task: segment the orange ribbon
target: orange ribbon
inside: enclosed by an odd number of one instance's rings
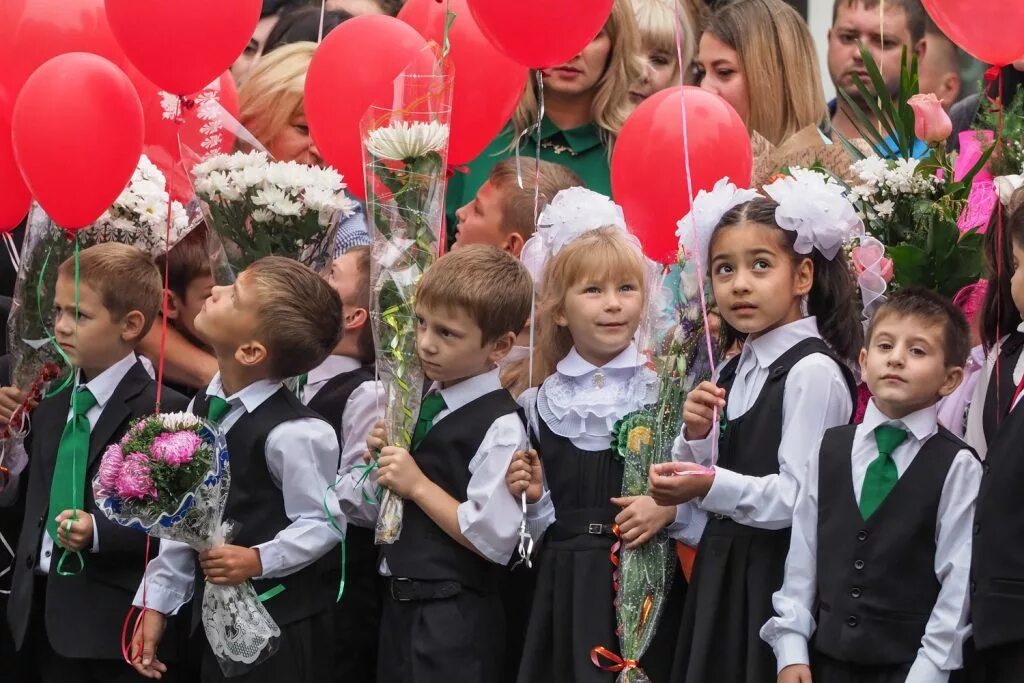
[[[628,670],[640,670],[639,662],[636,660],[625,659],[601,646],[596,646],[591,651],[591,660],[594,665],[603,671],[616,673]],[[612,663],[603,665],[600,661],[602,658]]]
[[[618,554],[622,544],[619,526],[613,523],[612,530],[616,540],[611,547],[610,556],[610,561],[614,568],[612,576],[613,580],[613,589],[617,594],[619,589],[619,572],[620,560]]]

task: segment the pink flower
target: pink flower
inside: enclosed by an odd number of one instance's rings
[[[115,492],[116,487],[116,483],[123,465],[123,454],[119,444],[112,444],[106,450],[102,457],[98,472],[98,479],[102,491],[109,493]]]
[[[926,143],[935,144],[945,141],[952,133],[953,128],[952,123],[942,104],[933,93],[915,95],[909,99],[908,103],[914,111],[915,121],[915,136]]]
[[[179,466],[191,462],[195,453],[203,443],[202,439],[192,431],[180,431],[162,434],[154,440],[151,449],[154,459],[162,461],[173,466]]]
[[[147,457],[141,453],[131,453],[124,458],[123,465],[116,481],[115,490],[123,499],[142,500],[150,499],[156,500],[158,495],[150,475],[150,470]]]
[[[886,283],[890,283],[894,275],[894,266],[892,260],[884,257],[883,253],[876,245],[870,245],[854,247],[851,251],[852,261],[858,276],[867,269],[873,269]]]

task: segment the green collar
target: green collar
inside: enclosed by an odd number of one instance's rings
[[[541,141],[550,141],[557,144],[562,143],[568,147],[574,155],[580,155],[602,144],[598,127],[594,124],[585,124],[575,128],[564,130],[558,128],[549,118],[545,117],[542,122],[540,137]]]

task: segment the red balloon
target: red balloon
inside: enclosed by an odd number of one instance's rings
[[[304,106],[310,132],[322,158],[336,168],[344,177],[351,193],[361,199],[365,199],[360,131],[360,121],[372,105],[389,105],[395,79],[426,47],[426,41],[412,27],[397,19],[383,15],[364,15],[346,21],[327,35],[315,53],[308,69],[304,94]]]
[[[614,0],[469,0],[468,4],[474,18],[486,37],[507,55],[521,64],[536,69],[552,67],[568,62],[598,35],[610,16]]]
[[[27,213],[31,203],[31,196],[22,178],[14,157],[10,127],[0,119],[0,233],[9,232],[18,226]]]
[[[213,98],[233,117],[237,119],[239,108],[237,89],[230,72],[226,72],[206,89],[185,98],[195,106],[185,106],[178,112],[182,119],[180,125],[173,114],[177,107],[177,98],[161,90],[130,64],[126,70],[139,96],[145,119],[145,138],[143,152],[164,174],[167,179],[169,192],[172,199],[185,203],[195,196],[188,175],[181,161],[180,135],[182,144],[190,149],[213,153],[230,153],[234,147],[235,137],[222,130],[214,136],[206,137],[202,131],[203,121],[200,115],[204,99]]]
[[[662,90],[639,105],[626,121],[616,141],[611,162],[611,178],[614,198],[623,208],[627,223],[643,244],[645,253],[654,260],[664,263],[674,261],[678,248],[675,224],[690,211],[690,194],[711,189],[720,178],[727,176],[739,187],[749,187],[753,164],[749,134],[743,122],[731,106],[718,96],[696,87],[685,86]],[[683,102],[686,108],[688,146],[692,185],[687,189],[682,112]]]
[[[452,100],[452,109],[448,161],[450,167],[466,164],[476,158],[499,133],[511,117],[523,93],[528,75],[528,69],[503,54],[481,32],[469,10],[468,0],[450,0],[450,9],[456,16],[449,32],[449,60],[455,72]],[[446,18],[446,6],[436,0],[408,0],[397,17],[418,30],[424,38],[442,45]]]
[[[1008,2],[979,2],[975,0],[924,0],[923,4],[931,18],[952,42],[983,62],[999,66],[1004,66],[1024,56],[1024,3],[1018,1]]]
[[[104,0],[111,27],[128,58],[147,78],[164,90],[182,96],[200,91],[227,70],[247,45],[259,20],[263,2],[259,0]]]
[[[138,97],[128,77],[107,59],[88,53],[69,53],[51,59],[34,72],[23,86],[14,107],[12,128],[15,157],[28,187],[45,212],[60,226],[70,231],[89,226],[114,202],[129,182],[141,155],[143,138],[143,116]]]
[[[26,80],[41,64],[58,55],[70,52],[89,52],[103,56],[122,67],[126,59],[108,24],[102,0],[0,0],[0,118],[8,122],[19,91]]]

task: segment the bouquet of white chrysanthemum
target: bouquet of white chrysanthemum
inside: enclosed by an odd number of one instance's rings
[[[204,203],[209,225],[223,247],[215,256],[215,277],[222,282],[229,282],[251,263],[266,256],[275,255],[296,259],[315,269],[324,268],[331,255],[333,239],[339,217],[352,215],[356,205],[344,192],[346,186],[340,174],[332,168],[323,168],[296,163],[271,161],[265,151],[215,155],[194,166],[192,172],[196,194]]]
[[[393,106],[371,108],[364,118],[362,128],[367,204],[373,238],[371,311],[377,349],[376,366],[385,388],[385,420],[390,444],[409,449],[417,420],[424,379],[416,351],[415,290],[422,275],[438,256],[442,231],[451,95],[451,78],[443,73],[434,59],[417,60],[395,82]],[[393,543],[401,532],[403,505],[401,498],[385,490],[382,495],[376,530],[377,543]],[[433,65],[423,73],[415,72],[429,63]]]

